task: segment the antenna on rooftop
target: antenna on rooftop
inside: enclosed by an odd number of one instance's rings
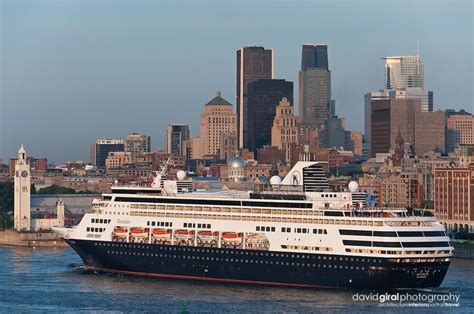
[[[419,46],[419,36],[417,32],[417,58],[419,62],[420,57]]]

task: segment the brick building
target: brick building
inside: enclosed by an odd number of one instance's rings
[[[474,232],[474,163],[470,163],[468,167],[455,167],[436,168],[434,172],[434,202],[435,212],[439,219],[445,226],[448,231],[453,232]]]

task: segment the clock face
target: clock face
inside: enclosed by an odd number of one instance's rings
[[[25,178],[28,176],[28,172],[25,170],[21,172],[21,176]]]

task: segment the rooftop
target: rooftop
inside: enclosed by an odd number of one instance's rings
[[[221,92],[217,90],[216,95],[212,100],[208,102],[205,106],[212,105],[225,105],[232,106],[232,104],[221,97]]]

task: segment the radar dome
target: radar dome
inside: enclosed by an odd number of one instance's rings
[[[353,193],[358,191],[359,185],[356,181],[351,181],[348,186],[349,190],[349,191]]]
[[[270,178],[270,184],[273,185],[277,185],[281,184],[281,182],[282,180],[280,176],[276,175],[275,175]]]
[[[180,180],[180,181],[185,179],[186,177],[186,172],[182,170],[179,170],[176,175],[178,180]]]
[[[240,157],[233,157],[229,162],[229,166],[232,168],[244,168],[245,166],[245,161]]]

